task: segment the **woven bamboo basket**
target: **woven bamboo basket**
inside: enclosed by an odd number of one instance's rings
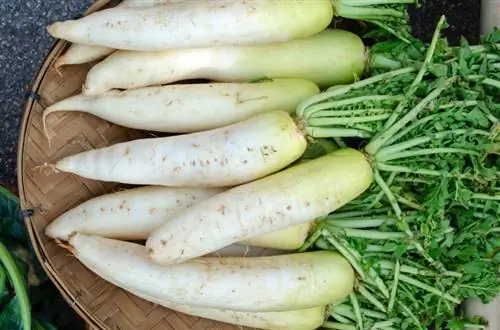
[[[120,185],[94,181],[63,173],[57,173],[42,165],[56,162],[60,158],[92,148],[97,148],[124,141],[148,136],[147,132],[143,132],[117,126],[89,114],[77,113],[52,114],[47,122],[54,135],[50,148],[42,128],[42,112],[48,105],[80,92],[87,73],[94,63],[63,67],[59,76],[52,63],[68,48],[69,42],[57,41],[46,58],[33,84],[26,106],[22,122],[18,151],[18,181],[21,204],[25,211],[25,220],[31,240],[39,259],[49,276],[64,298],[88,324],[88,329],[96,330],[100,329],[141,330],[159,329],[163,330],[206,329],[217,330],[242,329],[236,326],[181,314],[141,299],[103,280],[86,268],[75,258],[44,234],[44,229],[48,223],[67,210],[93,197],[119,189]],[[84,14],[87,15],[100,9],[116,5],[119,1],[99,0]]]

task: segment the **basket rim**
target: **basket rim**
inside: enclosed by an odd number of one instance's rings
[[[38,260],[48,277],[57,289],[64,299],[72,308],[86,323],[87,329],[108,329],[105,325],[98,321],[78,303],[77,297],[74,297],[69,290],[65,288],[61,282],[57,277],[54,270],[47,261],[47,258],[40,247],[41,241],[31,222],[31,216],[25,216],[24,222],[27,229],[28,235]],[[30,207],[27,202],[23,170],[25,146],[27,139],[27,132],[35,101],[34,97],[30,96],[25,103],[20,125],[17,147],[17,186],[21,209],[24,210]],[[40,87],[49,69],[50,69],[58,55],[71,44],[63,40],[55,40],[47,51],[32,83],[29,91],[30,95],[37,95]],[[97,0],[82,14],[85,16],[100,10],[113,0]]]

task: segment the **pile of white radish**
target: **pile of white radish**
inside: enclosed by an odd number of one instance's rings
[[[237,325],[266,329],[312,330],[322,326],[330,307],[352,294],[355,284],[355,274],[348,261],[339,254],[329,251],[297,253],[308,237],[318,219],[336,210],[357,197],[372,184],[372,168],[361,152],[346,148],[335,150],[326,143],[320,156],[307,158],[305,154],[321,134],[308,128],[296,111],[303,102],[315,97],[322,89],[339,84],[349,84],[363,73],[367,55],[361,39],[353,33],[327,27],[339,9],[329,0],[233,0],[203,1],[177,0],[125,0],[115,8],[105,9],[80,19],[53,23],[48,29],[51,35],[74,43],[53,65],[64,76],[64,66],[96,61],[88,73],[80,94],[53,103],[43,112],[43,126],[49,140],[57,137],[54,112],[84,112],[127,128],[175,134],[129,141],[72,155],[58,160],[54,166],[55,170],[88,179],[138,185],[129,189],[92,198],[58,216],[45,229],[46,235],[56,240],[90,270],[105,280],[143,299],[179,312]],[[201,82],[185,81],[191,79],[205,79]]]

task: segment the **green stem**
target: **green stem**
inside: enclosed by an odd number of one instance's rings
[[[417,280],[414,279],[403,274],[400,274],[399,279],[404,282],[407,283],[424,290],[428,292],[444,298],[456,304],[460,304],[461,300],[454,297],[437,289]]]
[[[414,267],[406,265],[400,265],[400,272],[414,275],[425,276],[447,276],[460,278],[462,275],[461,273],[450,271],[436,273],[435,271],[418,269]],[[382,269],[386,269],[391,271],[395,271],[396,264],[390,261],[386,260],[378,260],[377,265]]]
[[[385,22],[377,20],[371,19],[366,18],[365,21],[369,22],[377,26],[382,29],[384,29],[398,38],[404,42],[411,45],[411,41],[407,38],[408,33],[405,31],[404,26],[408,26],[407,22],[398,22],[401,24],[395,28],[391,26]],[[403,29],[400,28],[403,27]]]
[[[344,1],[334,1],[334,6],[336,11],[336,15],[344,18],[361,20],[374,19],[378,18],[381,19],[389,19],[390,17],[401,18],[406,18],[406,13],[394,9],[388,8],[382,8],[364,7],[358,6],[346,5]]]
[[[326,321],[322,324],[322,328],[332,329],[339,330],[355,330],[357,329],[355,325],[339,323],[337,322]]]
[[[366,115],[389,114],[392,112],[392,109],[380,108],[370,108],[366,109],[362,108],[362,109],[337,110],[323,110],[313,113],[309,118],[321,118],[328,117],[326,118],[347,117],[355,117],[353,118],[361,117],[365,117]]]
[[[438,109],[443,110],[455,107],[468,107],[475,106],[479,104],[479,102],[474,100],[469,100],[471,101],[457,101],[446,104],[440,105]]]
[[[312,118],[308,120],[308,126],[324,126],[339,125],[343,125],[348,126],[357,123],[380,121],[388,118],[390,114],[383,114],[379,115],[376,115],[360,117],[354,117],[340,118],[332,117]]]
[[[370,69],[379,69],[390,70],[394,70],[398,69],[402,67],[402,63],[400,61],[394,60],[388,57],[384,56],[380,54],[373,54],[370,59]]]
[[[490,134],[487,132],[479,130],[456,129],[454,130],[450,130],[437,133],[427,136],[415,138],[411,140],[392,145],[382,148],[377,152],[376,159],[382,161],[388,160],[385,158],[390,156],[391,154],[395,154],[418,145],[424,144],[428,142],[440,139],[452,135],[460,135],[469,134],[489,136]]]
[[[404,173],[408,173],[421,175],[438,176],[444,176],[443,172],[437,171],[436,170],[418,169],[418,170],[403,166],[386,164],[384,163],[377,163],[377,169],[381,171],[391,172]]]
[[[396,219],[389,217],[378,217],[370,219],[371,218],[355,218],[343,220],[341,219],[329,219],[328,217],[322,220],[333,226],[340,228],[358,229],[363,228],[372,228],[379,227],[383,225],[393,225],[397,223]]]
[[[429,46],[427,50],[425,58],[419,71],[416,77],[406,93],[405,94],[405,100],[401,101],[396,109],[391,116],[384,125],[384,129],[389,129],[396,121],[401,112],[403,111],[406,106],[409,99],[416,91],[424,76],[431,62],[434,55],[441,31],[445,25],[445,17],[446,16],[442,15],[439,20],[434,32],[433,37]],[[378,149],[371,150],[371,146],[369,149],[375,153]]]
[[[390,212],[390,207],[382,207],[374,210],[358,211],[354,211],[336,212],[329,214],[326,218],[330,220],[337,219],[341,219],[359,217],[383,213],[388,213],[389,210]]]
[[[398,305],[400,306],[404,313],[406,313],[408,317],[410,317],[413,321],[417,327],[417,329],[427,329],[423,327],[419,320],[411,310],[405,305],[402,302],[398,301]]]
[[[434,114],[425,117],[421,119],[414,121],[413,123],[402,130],[389,139],[388,140],[386,144],[391,145],[395,142],[399,140],[404,136],[411,132],[412,130],[421,125],[431,121],[439,117],[450,116],[447,114]]]
[[[382,279],[374,268],[370,267],[369,272],[370,277],[373,278],[375,286],[379,289],[384,296],[384,297],[388,298],[389,296],[389,290]]]
[[[431,92],[419,103],[403,117],[390,127],[379,135],[373,138],[364,149],[367,154],[371,155],[375,155],[378,151],[390,138],[404,127],[408,123],[413,120],[422,111],[445,90],[452,81],[451,79],[446,81],[443,85],[438,87]]]
[[[365,147],[365,151],[369,154],[374,155],[378,150],[389,138],[400,130],[407,123],[415,118],[416,116],[429,102],[438,97],[445,87],[439,88],[432,92],[418,105],[404,117],[397,121],[397,118],[407,105],[407,103],[410,98],[416,91],[424,75],[427,71],[427,68],[431,61],[434,54],[441,30],[445,24],[445,17],[441,16],[436,28],[430,45],[427,51],[423,64],[411,86],[405,94],[405,98],[398,106],[394,112],[384,125],[385,131],[380,136],[375,138]]]
[[[389,320],[385,321],[379,322],[374,323],[370,330],[375,330],[382,329],[386,330],[390,328],[394,324],[394,320]]]
[[[301,253],[306,251],[316,240],[322,236],[321,228],[319,224],[318,227],[315,231],[314,231],[312,235],[310,235],[304,243],[297,251],[297,252]]]
[[[431,148],[419,150],[413,150],[405,151],[394,154],[389,154],[384,157],[376,157],[378,161],[383,161],[381,162],[388,161],[397,159],[406,158],[417,157],[427,155],[447,153],[448,154],[452,153],[456,153],[472,155],[480,156],[479,152],[468,149],[456,148],[446,148]]]
[[[370,204],[369,208],[375,208],[379,202],[383,197],[385,195],[383,190],[380,190],[380,191],[376,196],[374,200]],[[394,173],[391,173],[387,181],[387,185],[391,185],[394,180],[396,176],[396,175],[395,171]]]
[[[337,251],[344,256],[344,258],[348,261],[358,274],[361,279],[366,279],[366,275],[363,269],[359,264],[357,258],[338,240],[326,229],[323,229],[322,232],[324,238],[333,246],[334,246]]]
[[[402,196],[396,195],[396,198],[398,202],[410,208],[421,211],[425,211],[425,207],[424,209],[421,205],[415,203],[415,202],[410,201]],[[390,174],[394,174],[396,173],[392,173]],[[407,218],[406,218],[407,220],[409,219]]]
[[[304,119],[307,119],[316,114],[324,111],[333,112],[333,116],[341,110],[335,110],[335,108],[339,109],[340,108],[350,106],[361,103],[382,102],[386,101],[399,102],[403,99],[402,96],[386,95],[367,95],[363,96],[355,97],[345,99],[335,100],[320,103],[309,106],[300,117]],[[339,89],[335,89],[328,92],[329,91],[323,93],[327,94],[331,94],[333,90],[336,91]]]
[[[369,245],[365,248],[365,255],[368,253],[381,253],[388,252],[393,253],[396,249],[395,247],[390,249],[383,246],[371,244],[367,244]],[[406,248],[408,250],[413,250],[417,248],[413,245],[407,245]]]
[[[387,72],[364,79],[337,89],[333,89],[328,91],[317,94],[305,100],[300,104],[298,106],[296,112],[297,116],[301,118],[305,118],[304,111],[311,106],[318,103],[334,97],[340,95],[345,94],[353,90],[374,84],[384,80],[393,78],[397,76],[407,74],[416,71],[416,69],[412,67],[407,67],[401,69]]]
[[[5,271],[3,267],[0,267],[0,297],[4,295],[8,289],[7,290],[7,285],[6,281],[7,279]]]
[[[472,195],[471,198],[476,199],[489,200],[496,201],[500,201],[500,195],[491,196],[491,195],[479,193],[476,193]]]
[[[380,319],[386,319],[387,317],[388,316],[384,313],[376,311],[369,310],[367,309],[361,308],[361,312],[368,317]]]
[[[356,320],[356,316],[353,310],[350,306],[344,304],[342,305],[338,305],[333,307],[333,312],[348,318],[352,320]]]
[[[307,134],[311,137],[316,138],[329,138],[338,137],[342,138],[347,137],[370,138],[372,134],[363,130],[358,129],[338,128],[311,127],[306,127],[305,129]]]
[[[352,324],[352,321],[342,315],[339,314],[335,312],[332,312],[331,315],[333,318],[340,322],[344,324]]]
[[[364,329],[363,323],[363,319],[361,313],[359,302],[356,296],[352,291],[350,294],[349,292],[349,297],[352,307],[353,305],[354,312],[356,316],[356,320],[358,328],[362,330],[363,329]]]
[[[389,313],[392,312],[393,307],[395,302],[398,285],[399,284],[400,266],[399,260],[397,260],[395,264],[394,271],[394,278],[393,283],[390,294],[390,297],[387,310]]]
[[[11,254],[6,247],[1,241],[0,244],[0,259],[6,271],[10,281],[14,289],[14,291],[19,302],[19,308],[21,319],[22,325],[24,330],[31,330],[32,326],[31,307],[28,295],[26,284],[20,271],[16,263]]]
[[[484,84],[500,89],[500,81],[494,79],[488,78],[484,78],[483,76],[477,75],[472,75],[468,77],[468,79],[473,80],[481,80],[481,83]]]
[[[402,212],[393,193],[391,191],[389,187],[383,179],[378,171],[379,170],[374,170],[374,179],[386,196],[395,213],[395,215],[398,220],[402,218],[401,217]],[[406,225],[404,229],[405,232],[411,237],[413,237],[413,234],[409,231],[409,227]]]
[[[374,296],[362,285],[360,284],[358,287],[358,292],[366,299],[372,304],[380,310],[385,313],[387,312],[387,311],[383,304]]]
[[[332,226],[329,226],[330,232],[332,232],[345,235],[347,237],[362,238],[366,239],[383,240],[389,240],[406,238],[407,234],[400,232],[384,232],[373,230],[365,230],[345,228],[336,228]]]

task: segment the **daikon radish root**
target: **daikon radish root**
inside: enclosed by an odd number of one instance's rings
[[[341,29],[327,29],[311,37],[284,42],[261,45],[174,49],[166,51],[152,52],[117,51],[93,67],[88,73],[82,92],[86,95],[99,95],[110,89],[129,89],[170,83],[187,79],[208,79],[220,82],[244,82],[267,78],[299,78],[309,80],[323,88],[338,84],[351,83],[363,73],[367,56],[363,42],[356,34]]]
[[[371,165],[361,152],[348,148],[342,148],[326,155],[286,169],[272,175],[232,188],[198,203],[191,208],[177,212],[166,222],[151,233],[146,242],[150,257],[156,264],[175,264],[210,253],[225,246],[254,237],[308,222],[331,213],[357,197],[371,185],[373,176]]]
[[[223,192],[224,188],[195,188],[151,186],[145,186],[102,195],[88,200],[65,212],[51,222],[45,229],[45,234],[52,238],[63,241],[67,241],[70,235],[77,232],[89,235],[98,235],[104,237],[125,240],[145,240],[152,231],[167,221],[172,214],[214,195]],[[236,251],[231,254],[238,253],[257,251],[264,253],[266,249],[272,251],[295,250],[303,244],[310,226],[308,224],[296,226],[263,236],[251,238],[236,247],[223,251],[215,252],[226,256],[229,251]]]
[[[281,110],[292,113],[301,102],[309,97],[319,93],[319,87],[310,81],[299,79],[274,79],[266,81],[251,83],[223,83],[170,85],[158,87],[146,87],[138,89],[122,91],[113,90],[97,96],[87,96],[80,94],[62,100],[46,108],[43,114],[43,126],[47,135],[46,118],[52,113],[62,111],[81,111],[89,113],[121,126],[145,130],[174,133],[189,133],[212,129],[235,123],[249,118],[260,113],[276,110]]]
[[[104,46],[92,46],[80,44],[72,44],[65,52],[64,54],[57,59],[54,63],[54,67],[59,74],[61,74],[59,70],[61,66],[68,65],[82,64],[101,59],[113,53],[115,49]]]
[[[147,249],[139,244],[76,233],[69,240],[70,249],[78,260],[89,269],[104,279],[127,290],[138,291],[154,298],[168,300],[174,304],[241,311],[264,312],[273,312],[302,309],[323,306],[343,300],[349,294],[353,292],[355,276],[354,272],[348,261],[338,253],[331,251],[322,251],[262,257],[203,257],[177,265],[163,266],[153,263],[148,257]]]
[[[146,239],[150,232],[167,220],[175,212],[223,191],[223,188],[197,188],[146,186],[103,195],[88,200],[67,211],[51,222],[45,229],[46,236],[60,240],[68,240],[70,235],[76,232],[126,240],[141,240]]]
[[[306,148],[307,144],[306,138],[298,129],[290,115],[283,111],[274,111],[261,114],[241,122],[215,129],[201,132],[167,137],[142,139],[120,143],[103,148],[85,151],[62,159],[55,164],[55,169],[95,180],[118,182],[132,184],[189,187],[201,186],[210,187],[228,187],[251,181],[278,171],[299,158]]]
[[[131,293],[143,299],[160,306],[166,307],[172,310],[189,315],[247,327],[268,330],[314,330],[321,326],[325,319],[326,311],[326,306],[321,306],[304,309],[296,310],[273,312],[247,312],[224,309],[207,308],[173,304],[163,299],[155,298],[138,291],[128,290]]]
[[[66,65],[82,64],[101,59],[113,53],[116,49],[111,47],[96,45],[90,45],[73,43],[64,54],[55,61],[54,65],[57,72],[60,73],[60,67]],[[164,4],[169,3],[185,1],[186,0],[124,0],[115,7],[144,7]]]
[[[154,51],[177,48],[234,45],[263,44],[307,37],[322,31],[329,25],[333,17],[333,10],[330,0],[301,0],[287,1],[263,0],[219,0],[215,1],[185,1],[155,6],[129,8],[125,7],[116,7],[102,10],[76,20],[70,20],[54,23],[48,27],[48,33],[54,37],[77,43],[140,51]]]

